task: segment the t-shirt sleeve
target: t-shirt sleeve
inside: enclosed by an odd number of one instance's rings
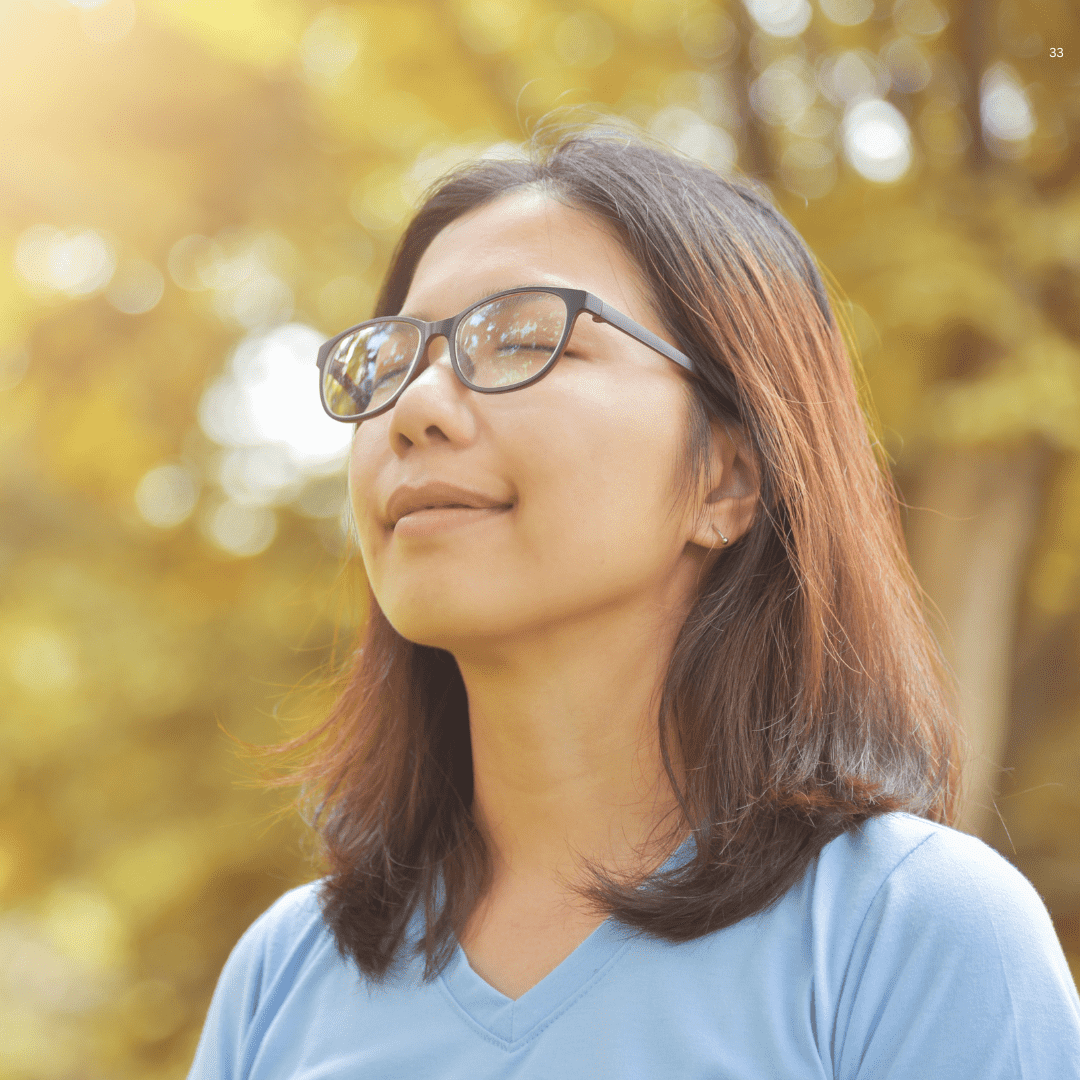
[[[834,1076],[841,1080],[1080,1080],[1080,1000],[1045,905],[1029,881],[995,851],[976,839],[951,830],[936,829],[902,859],[876,892],[858,931],[842,983],[834,1044]]]
[[[259,1014],[265,1014],[273,997],[281,992],[290,972],[302,955],[314,925],[319,919],[314,883],[292,890],[281,897],[246,930],[231,952],[218,979],[187,1080],[244,1080],[250,1068],[249,1054],[256,1047],[251,1036]]]

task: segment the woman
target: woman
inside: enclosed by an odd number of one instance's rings
[[[958,791],[953,722],[898,530],[895,498],[869,439],[840,333],[814,262],[793,230],[755,191],[630,136],[593,131],[564,137],[529,161],[479,161],[442,181],[407,227],[371,321],[330,340],[319,353],[321,392],[330,415],[357,425],[350,464],[351,499],[371,597],[363,647],[304,772],[330,874],[285,895],[246,932],[222,971],[191,1077],[731,1077],[735,1078],[1080,1077],[1080,1004],[1046,910],[1030,883],[984,843],[949,828]]]

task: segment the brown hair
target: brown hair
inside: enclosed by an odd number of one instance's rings
[[[697,852],[678,870],[616,879],[589,862],[582,897],[630,928],[677,943],[708,934],[765,908],[784,894],[827,842],[873,815],[899,810],[950,823],[957,796],[956,731],[937,647],[926,625],[901,538],[897,501],[860,407],[847,351],[814,260],[793,228],[755,189],[627,133],[593,128],[534,143],[530,159],[478,160],[447,177],[432,190],[402,236],[377,302],[377,315],[398,313],[422,253],[446,224],[514,188],[530,184],[608,224],[639,267],[671,340],[693,359],[700,375],[688,381],[689,421],[675,486],[685,499],[708,473],[711,422],[737,426],[760,475],[760,504],[751,528],[707,570],[674,646],[658,705],[662,759],[682,814],[670,834],[692,833]],[[369,978],[382,980],[400,954],[410,918],[423,903],[425,979],[437,976],[491,879],[490,853],[472,815],[472,765],[466,692],[453,655],[403,639],[391,626],[369,589],[369,617],[344,689],[324,724],[275,750],[315,747],[291,782],[300,781],[330,869],[319,896],[340,950]],[[685,788],[677,784],[668,749],[685,766]]]

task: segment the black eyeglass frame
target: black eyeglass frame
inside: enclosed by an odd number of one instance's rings
[[[681,366],[692,374],[697,373],[693,361],[658,336],[587,291],[553,286],[528,286],[506,290],[481,299],[454,316],[433,323],[405,316],[384,316],[365,321],[336,335],[321,345],[316,362],[319,370],[320,399],[324,409],[333,420],[350,423],[371,419],[392,408],[404,390],[422,370],[430,341],[439,336],[446,338],[452,366],[457,378],[470,389],[480,393],[497,394],[519,390],[538,381],[552,369],[563,353],[578,318],[584,312],[590,314],[595,322],[607,323]],[[474,385],[464,376],[459,365],[456,346],[456,335],[460,323],[475,310],[503,297],[534,292],[552,294],[562,299],[566,305],[567,315],[564,331],[551,357],[539,372],[512,386],[483,387]],[[343,416],[331,412],[325,397],[325,366],[332,351],[339,342],[365,327],[390,322],[404,322],[417,327],[421,333],[421,340],[402,385],[379,407],[368,412]]]

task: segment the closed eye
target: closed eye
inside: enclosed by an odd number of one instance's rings
[[[381,374],[379,379],[374,383],[374,388],[377,388],[387,381],[396,377],[407,370],[408,365],[403,365]]]
[[[500,353],[515,354],[522,352],[539,352],[549,354],[555,350],[555,345],[548,345],[540,343],[518,344],[508,343],[498,347],[496,351]]]

